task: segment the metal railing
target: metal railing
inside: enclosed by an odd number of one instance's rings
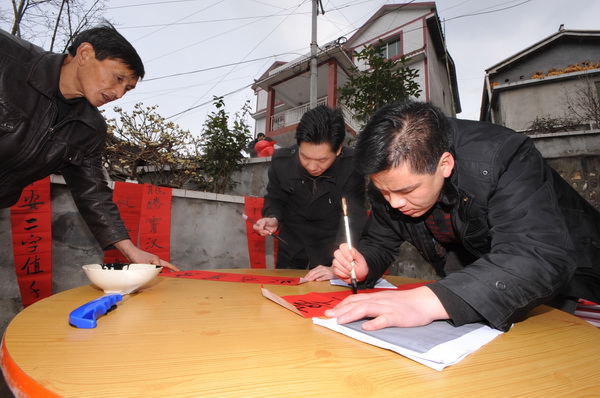
[[[303,114],[307,112],[310,108],[310,104],[307,103],[302,105],[285,111],[281,113],[276,114],[271,117],[271,131],[279,129],[296,124],[299,122]],[[317,101],[317,105],[327,105],[327,97],[323,97]]]
[[[310,108],[310,104],[307,103],[302,105],[271,116],[271,131],[277,130],[289,126],[299,123],[301,118]],[[358,133],[360,124],[346,106],[342,104],[338,104],[338,107],[341,108],[344,115],[345,122]],[[327,97],[323,97],[317,101],[317,105],[327,105]]]

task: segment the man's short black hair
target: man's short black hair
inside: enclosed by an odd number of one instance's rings
[[[302,117],[296,129],[296,138],[298,146],[303,142],[315,144],[320,144],[327,143],[331,146],[332,152],[337,152],[342,145],[345,137],[345,127],[344,118],[342,112],[339,108],[333,109],[323,105],[320,105],[306,112]]]
[[[111,24],[105,23],[105,24],[83,31],[73,38],[72,43],[67,49],[70,55],[75,56],[78,48],[83,43],[90,43],[94,48],[96,59],[100,61],[106,59],[119,60],[129,67],[138,78],[143,79],[145,72],[143,62],[135,49]]]
[[[439,160],[444,152],[453,152],[453,140],[451,126],[448,119],[440,109],[428,103],[413,101],[405,101],[383,106],[372,115],[357,139],[354,159],[357,171],[365,175],[377,174],[400,166],[405,163],[409,165],[412,172],[422,174],[431,174],[436,171]]]

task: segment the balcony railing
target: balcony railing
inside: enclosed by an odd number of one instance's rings
[[[289,126],[296,124],[299,122],[303,114],[307,112],[310,108],[310,104],[306,104],[293,108],[278,114],[273,115],[271,118],[271,130],[277,130]],[[327,97],[323,97],[317,101],[317,105],[327,105]]]
[[[271,116],[271,131],[298,124],[301,118],[310,108],[310,104],[305,104]],[[360,124],[354,117],[347,107],[341,104],[337,104],[342,110],[346,124],[347,124],[357,132],[359,131]],[[327,97],[323,97],[317,101],[317,105],[327,105]]]

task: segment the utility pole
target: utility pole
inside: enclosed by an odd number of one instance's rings
[[[310,109],[316,108],[317,104],[317,91],[318,87],[317,72],[318,67],[317,56],[317,26],[318,4],[320,0],[312,0],[312,31],[310,49],[311,49],[310,56],[310,99]]]

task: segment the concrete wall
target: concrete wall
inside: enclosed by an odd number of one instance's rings
[[[518,131],[531,129],[536,118],[563,118],[571,115],[567,105],[567,97],[577,98],[577,92],[582,90],[582,81],[576,78],[568,80],[558,77],[550,77],[534,81],[530,80],[522,83],[514,83],[494,89],[498,92],[497,104],[494,113],[496,123]]]
[[[531,136],[537,148],[542,154],[550,166],[558,172],[579,194],[600,211],[600,129],[583,131],[543,134],[538,134]]]
[[[579,156],[600,156],[600,130],[596,129],[592,130],[564,132],[531,135],[537,148],[546,159],[569,158]]]

